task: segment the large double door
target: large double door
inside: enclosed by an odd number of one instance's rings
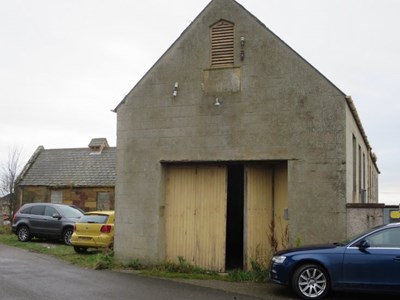
[[[174,261],[181,259],[206,269],[223,271],[227,268],[251,268],[252,262],[266,264],[274,250],[282,247],[282,242],[287,231],[287,222],[284,218],[284,211],[287,207],[287,169],[286,164],[275,164],[255,165],[238,164],[234,165],[167,165],[166,170],[165,236],[165,255],[167,260]]]

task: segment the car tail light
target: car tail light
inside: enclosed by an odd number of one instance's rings
[[[112,228],[112,226],[110,225],[104,225],[102,226],[100,231],[103,233],[110,233]]]
[[[12,221],[13,225],[14,224],[16,219],[16,215],[18,214],[19,210],[18,208],[18,210],[14,215]]]
[[[76,224],[74,224],[73,231],[76,232],[77,228]]]

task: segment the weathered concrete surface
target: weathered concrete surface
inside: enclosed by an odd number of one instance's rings
[[[145,261],[163,260],[165,251],[164,228],[164,183],[163,162],[182,162],[267,161],[282,160],[288,162],[289,232],[290,244],[341,240],[346,235],[347,169],[349,163],[346,154],[347,130],[355,128],[346,126],[346,103],[344,94],[269,30],[264,25],[235,2],[230,0],[216,0],[211,2],[117,107],[117,141],[118,155],[116,197],[116,220],[115,253],[120,260],[138,259]],[[225,19],[235,23],[235,65],[230,68],[213,70],[210,66],[210,26],[221,19]],[[245,37],[245,59],[240,61],[240,37]],[[173,91],[176,81],[178,86],[177,96],[173,96]],[[220,100],[221,106],[214,106],[216,98]]]

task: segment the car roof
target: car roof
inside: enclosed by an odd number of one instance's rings
[[[400,227],[400,222],[397,222],[393,223],[389,223],[384,226],[385,227]]]
[[[56,206],[60,207],[61,206],[69,206],[70,208],[70,205],[64,204],[55,203],[43,202],[37,202],[33,203],[27,203],[22,206],[30,206],[41,205]]]
[[[108,211],[95,211],[85,212],[84,215],[91,215],[95,214],[106,215],[114,215],[115,213],[116,212],[110,210]]]

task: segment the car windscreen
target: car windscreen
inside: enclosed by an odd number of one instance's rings
[[[109,216],[107,215],[97,215],[92,214],[88,215],[83,215],[79,221],[79,223],[88,223],[105,224],[107,221]]]
[[[78,210],[68,206],[57,206],[57,210],[60,212],[63,217],[70,218],[80,218],[83,214]]]

